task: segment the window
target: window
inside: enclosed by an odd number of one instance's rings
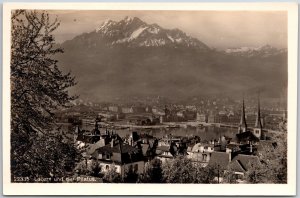
[[[208,146],[204,146],[204,149],[208,149]]]
[[[109,165],[106,165],[105,169],[108,170],[109,170]]]
[[[109,160],[110,158],[110,154],[106,154],[106,159]]]

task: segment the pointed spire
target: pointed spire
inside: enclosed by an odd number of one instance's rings
[[[262,129],[263,125],[262,127],[261,119],[260,104],[260,97],[258,92],[258,100],[257,113],[255,125],[256,128],[258,128]]]
[[[247,130],[247,125],[246,121],[245,108],[244,100],[244,96],[243,95],[242,109],[241,118],[239,128],[239,133],[244,132],[248,131]]]
[[[95,129],[93,131],[93,135],[100,135],[99,125],[98,124],[99,120],[98,116],[95,120]]]
[[[95,123],[95,129],[98,130],[98,120],[96,120]]]

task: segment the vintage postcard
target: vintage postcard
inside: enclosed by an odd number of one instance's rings
[[[3,182],[5,195],[296,195],[296,157],[297,77],[298,9],[296,3],[92,3],[8,3],[4,5],[3,91]]]

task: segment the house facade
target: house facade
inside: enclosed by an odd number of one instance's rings
[[[112,169],[116,169],[114,170],[122,176],[120,177],[124,177],[126,173],[130,170],[131,170],[139,174],[143,173],[144,169],[145,163],[143,155],[138,149],[131,146],[123,143],[116,144],[112,143],[99,148],[95,150],[91,157],[98,161],[101,167],[102,167],[101,172],[104,173]]]

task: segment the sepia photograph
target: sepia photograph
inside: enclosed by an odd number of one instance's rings
[[[202,9],[198,3],[198,9],[180,9],[180,5],[169,10],[166,5],[158,9],[144,6],[122,6],[120,2],[117,7],[113,4],[84,9],[79,5],[73,10],[69,4],[65,9],[48,6],[34,7],[13,5],[6,10],[9,15],[6,22],[9,28],[6,34],[8,51],[4,52],[3,59],[7,58],[6,73],[8,93],[7,128],[3,130],[7,156],[7,172],[3,175],[7,185],[34,185],[54,183],[63,188],[63,184],[80,185],[108,185],[110,190],[118,190],[111,184],[123,184],[125,188],[139,188],[151,183],[153,190],[157,187],[172,189],[168,184],[194,184],[210,184],[214,188],[238,188],[262,184],[271,184],[295,192],[295,171],[296,112],[297,86],[290,84],[291,72],[297,73],[297,63],[291,67],[291,61],[297,61],[297,49],[290,45],[290,11],[298,5],[263,7],[248,9]],[[193,194],[202,192],[195,190]]]

